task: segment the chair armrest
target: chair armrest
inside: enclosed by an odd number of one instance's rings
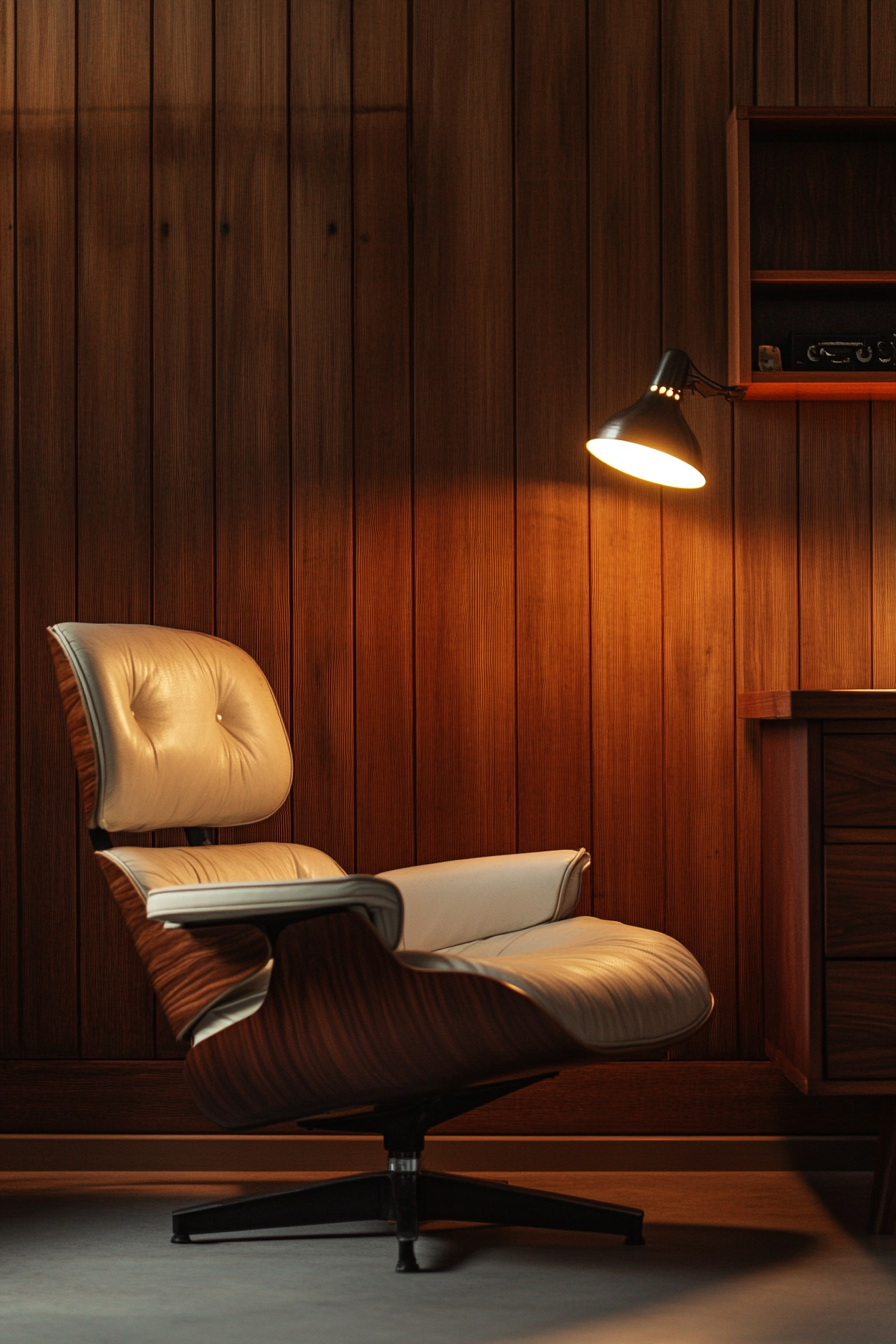
[[[460,860],[389,871],[378,875],[396,886],[404,899],[404,931],[400,947],[431,951],[564,918],[574,914],[583,875],[591,860],[585,849],[504,855]]]
[[[147,919],[174,927],[257,921],[274,918],[279,922],[292,913],[300,918],[317,911],[353,909],[366,913],[388,947],[394,949],[400,940],[403,920],[403,903],[399,890],[389,880],[363,875],[326,879],[302,879],[281,881],[201,883],[154,889],[146,898]]]

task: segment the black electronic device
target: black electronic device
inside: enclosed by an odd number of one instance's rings
[[[828,335],[806,334],[793,334],[791,338],[791,366],[794,370],[819,371],[896,371],[896,332],[874,333],[857,333]]]

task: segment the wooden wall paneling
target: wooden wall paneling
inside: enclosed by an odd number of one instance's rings
[[[796,30],[797,0],[756,0],[755,65],[755,104],[763,106],[787,106],[796,104],[795,78],[796,74]]]
[[[287,134],[287,9],[261,0],[215,0],[215,133],[216,259],[215,336],[216,364],[216,632],[250,652],[268,677],[286,720],[290,724],[289,453],[289,355]],[[289,840],[291,831],[289,802],[275,816],[254,826],[222,833],[222,839]]]
[[[799,685],[799,650],[797,416],[793,403],[770,406],[739,405],[734,408],[735,647],[736,691]],[[741,1057],[760,1057],[764,1054],[761,855],[761,781],[760,726],[758,722],[736,719],[737,844],[738,1051]],[[754,103],[786,106],[795,102],[795,0],[755,0]]]
[[[141,622],[151,620],[151,315],[150,116],[151,6],[148,0],[136,0],[126,8],[112,0],[96,0],[78,11],[78,280],[77,289],[78,615],[81,620]],[[80,834],[80,955],[81,1053],[86,1058],[147,1057],[153,1052],[153,1008],[148,982],[81,829]]]
[[[763,406],[745,402],[734,409],[735,663],[736,691],[795,687],[799,685],[798,496],[795,406],[789,402]],[[747,1057],[763,1056],[763,1002],[761,832],[761,726],[758,721],[736,719],[737,797],[737,930],[739,1053]]]
[[[535,1085],[439,1127],[438,1133],[505,1135],[618,1135],[622,1134],[737,1135],[868,1135],[877,1129],[880,1101],[872,1096],[805,1097],[771,1062],[655,1062],[625,1061],[565,1070],[556,1078]],[[202,1114],[189,1094],[180,1064],[172,1061],[19,1061],[0,1064],[0,1132],[7,1134],[221,1134]],[[296,1134],[294,1123],[264,1128],[263,1133]]]
[[[212,0],[156,0],[153,12],[153,443],[153,623],[213,633],[215,628],[215,482],[214,309],[215,206],[213,187],[213,47],[214,17]],[[155,1057],[181,1057],[186,1049],[175,1038],[157,1003],[155,1011]],[[157,846],[184,844],[183,832],[165,830],[154,835]]]
[[[410,258],[407,141],[408,121],[407,0],[356,0],[353,8],[354,386],[355,592],[356,650],[355,654],[357,845],[357,871],[374,872],[411,865],[415,855],[413,605],[413,523],[411,477],[410,377]]]
[[[872,684],[875,688],[896,687],[896,403],[873,403],[871,408],[872,438],[871,476],[872,528]]]
[[[16,84],[15,56],[16,52],[15,7],[8,4],[0,8],[0,402],[7,410],[0,420],[0,1054],[6,1058],[19,1053],[19,953],[18,792],[17,613],[16,568],[17,549],[16,432],[16,348],[17,292],[15,280]]]
[[[630,479],[592,460],[590,466],[592,575],[592,689],[594,800],[593,890],[595,915],[661,928],[665,917],[663,808],[662,575],[662,493],[660,488]],[[590,154],[591,302],[590,323],[591,431],[642,393],[662,351],[661,311],[660,80],[660,9],[658,0],[635,0],[630,9],[598,3],[590,6]]]
[[[759,16],[758,12],[761,0],[730,0],[730,103],[732,107],[756,103],[754,57]]]
[[[355,866],[354,802],[352,404],[351,22],[349,0],[322,6],[314,0],[293,0],[291,11],[291,227],[292,471],[293,701],[296,772],[293,789],[294,839],[323,848],[351,872]]]
[[[17,9],[18,179],[19,509],[19,599],[21,755],[21,962],[22,1052],[29,1057],[78,1055],[78,968],[77,843],[80,826],[74,772],[45,631],[47,625],[76,616],[75,291],[75,3],[40,4],[38,0],[22,0]]]
[[[896,31],[896,0],[869,0],[869,46],[870,60],[869,83],[869,101],[871,105],[884,106],[896,106],[896,43],[893,36]]]
[[[869,98],[868,0],[798,0],[797,18],[798,50],[798,103],[804,106],[846,106],[867,104]]]
[[[706,969],[718,1004],[709,1028],[677,1050],[692,1057],[733,1055],[737,1047],[737,988],[735,878],[735,808],[732,483],[731,412],[723,400],[685,402],[686,413],[703,448],[707,485],[698,491],[666,491],[663,502],[664,703],[666,858],[667,884],[665,928],[694,951]],[[709,376],[724,380],[727,321],[724,302],[726,266],[725,126],[729,91],[727,10],[707,0],[663,0],[663,344],[685,349]]]
[[[215,616],[214,563],[214,234],[212,86],[213,0],[154,0],[153,131],[153,619],[158,624],[213,633]]]
[[[491,0],[472,8],[462,0],[421,0],[414,10],[414,293],[417,743],[418,861],[423,862],[515,850],[514,540],[513,531],[513,326],[512,38],[510,6]]]
[[[588,64],[586,6],[578,0],[520,0],[515,11],[516,277],[516,460],[518,847],[522,852],[590,845],[591,817],[588,456],[583,445],[588,436],[588,126],[583,116],[568,116],[569,107],[586,109]]]
[[[871,634],[871,512],[868,403],[804,403],[800,407],[800,511],[801,687],[859,688],[872,685]]]

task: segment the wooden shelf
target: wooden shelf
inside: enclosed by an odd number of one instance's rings
[[[746,383],[745,400],[896,400],[896,373],[874,371],[860,376],[854,372],[813,372],[791,371],[762,372],[752,371],[751,381]]]
[[[896,270],[752,270],[750,276],[752,285],[805,285],[822,286],[863,285],[896,285]]]
[[[750,400],[896,400],[896,371],[855,369],[847,372],[790,370],[766,374],[756,371],[758,344],[776,344],[788,363],[794,333],[815,333],[832,337],[856,333],[871,335],[896,331],[896,215],[879,208],[896,193],[896,108],[765,108],[736,107],[728,120],[729,318],[729,383],[743,387]]]

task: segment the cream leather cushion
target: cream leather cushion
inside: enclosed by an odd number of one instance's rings
[[[714,1002],[703,969],[689,951],[671,937],[655,931],[589,917],[580,917],[444,948],[440,953],[399,952],[401,960],[420,969],[465,971],[489,976],[521,989],[556,1018],[568,1032],[589,1049],[612,1051],[657,1046],[697,1029],[710,1016]]]
[[[566,919],[576,908],[583,874],[591,862],[585,849],[494,856],[443,862],[384,872],[377,875],[395,884],[404,900],[404,932],[400,947],[428,950],[526,928],[542,922]]]
[[[164,848],[135,846],[115,848],[104,852],[130,876],[145,900],[154,890],[203,883],[250,882],[254,884],[302,879],[343,877],[344,871],[338,863],[323,852],[304,845],[275,842],[251,842],[243,844]]]
[[[147,831],[168,827],[240,825],[265,818],[282,806],[293,778],[291,750],[277,702],[262,671],[247,653],[225,640],[203,634],[151,626],[77,623],[63,623],[52,628],[75,670],[94,742],[98,773],[97,796],[91,826],[111,830]]]

